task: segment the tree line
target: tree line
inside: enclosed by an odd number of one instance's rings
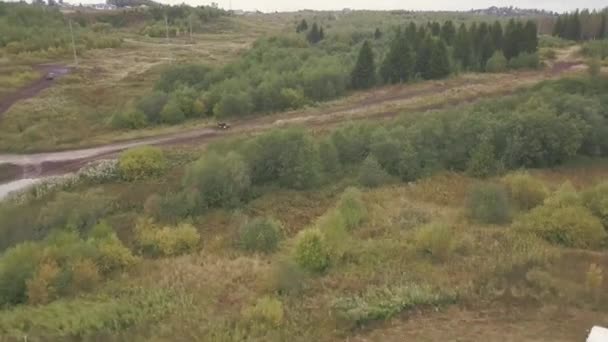
[[[418,26],[412,22],[404,30],[400,27],[390,42],[390,47],[379,67],[376,67],[374,52],[369,42],[365,42],[361,48],[358,59],[351,76],[353,87],[359,89],[368,88],[377,83],[377,71],[383,83],[402,83],[416,78],[427,79],[437,79],[445,77],[455,70],[485,71],[493,68],[499,59],[504,59],[505,68],[508,61],[513,61],[512,66],[517,67],[521,64],[536,65],[538,57],[533,56],[538,50],[537,24],[533,21],[522,22],[511,19],[505,27],[498,21],[490,25],[484,22],[470,25],[461,24],[457,29],[452,21],[447,21],[440,25],[437,21]],[[494,58],[489,68],[488,63]]]
[[[583,40],[604,39],[608,39],[608,8],[598,12],[597,10],[590,11],[587,9],[580,11],[578,10],[573,12],[560,15],[555,21],[553,29],[553,35],[566,39],[573,40]]]

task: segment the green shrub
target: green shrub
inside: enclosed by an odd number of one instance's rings
[[[602,64],[601,66],[601,60],[598,58],[592,58],[587,61],[588,72],[591,77],[596,77],[600,76]]]
[[[498,73],[505,72],[507,69],[507,64],[508,62],[502,51],[498,50],[493,55],[487,62],[485,68],[486,71],[492,73]]]
[[[513,203],[518,206],[522,210],[529,210],[543,204],[544,200],[548,195],[548,191],[545,185],[539,180],[527,173],[523,172],[519,172],[514,174],[506,176],[503,181]]]
[[[132,110],[128,111],[121,111],[117,112],[112,116],[110,120],[110,124],[113,128],[120,129],[139,129],[147,126],[147,119],[145,115],[142,111],[138,110]]]
[[[167,162],[162,150],[160,148],[148,146],[144,146],[142,147],[137,147],[126,151],[121,154],[119,160],[119,171],[124,179],[130,181],[142,180],[148,178],[157,177],[163,174],[167,167]]]
[[[608,182],[604,182],[588,190],[584,191],[582,195],[582,199],[584,206],[588,208],[593,214],[601,220],[604,226],[608,231]]]
[[[385,183],[389,180],[389,175],[382,167],[374,157],[370,155],[365,159],[361,165],[359,172],[359,176],[358,181],[363,186],[372,188],[377,187]]]
[[[269,325],[274,327],[278,327],[282,324],[284,317],[284,311],[282,302],[279,299],[271,297],[263,297],[258,299],[254,305],[244,310],[243,315],[247,320]]]
[[[304,289],[307,276],[306,272],[296,263],[289,260],[281,260],[274,266],[271,281],[272,288],[277,291],[279,295],[292,294],[300,293]]]
[[[324,271],[329,267],[330,259],[326,241],[322,233],[317,229],[308,229],[303,231],[298,235],[294,253],[294,259],[301,267],[308,271],[320,273]]]
[[[94,239],[94,244],[96,245],[97,251],[95,260],[97,265],[102,273],[107,274],[116,271],[123,271],[136,264],[140,260],[133,255],[130,249],[123,245],[123,244],[116,236],[114,232],[110,236],[99,239]]]
[[[552,243],[569,247],[584,248],[592,248],[600,246],[607,235],[601,223],[588,209],[581,206],[573,206],[555,207],[544,205],[533,210],[516,222],[516,226],[519,230],[532,233]]]
[[[434,289],[427,285],[408,284],[406,285],[387,287],[376,287],[370,288],[363,294],[350,297],[345,297],[339,298],[332,303],[332,308],[338,317],[343,320],[358,325],[380,320],[387,320],[404,311],[414,309],[419,306],[437,306],[455,303],[457,297],[456,293],[449,291],[441,291]]]
[[[453,230],[448,226],[444,224],[430,224],[420,228],[416,233],[415,238],[416,249],[421,252],[429,255],[434,259],[440,261],[446,261],[452,254],[455,247]]]
[[[337,205],[337,209],[343,218],[347,229],[350,230],[357,228],[364,222],[367,217],[367,209],[363,200],[361,191],[351,187],[346,189],[340,198]]]
[[[258,218],[246,223],[241,229],[240,234],[240,246],[244,249],[251,252],[262,252],[267,253],[274,252],[278,247],[281,236],[281,227],[280,223],[272,219]]]
[[[22,340],[24,335],[34,340],[68,340],[77,337],[81,339],[94,339],[95,335],[101,333],[106,334],[149,322],[155,322],[169,313],[175,308],[175,295],[165,290],[135,289],[130,289],[116,293],[104,294],[96,296],[89,296],[72,299],[60,300],[45,306],[21,306],[7,310],[3,310],[0,314],[0,335],[9,339]]]
[[[70,228],[83,233],[86,232],[111,211],[112,200],[99,191],[88,191],[83,194],[64,192],[58,192],[54,198],[46,203],[46,205],[40,210],[38,218],[38,226],[40,229],[43,237],[54,228],[64,229]]]
[[[185,187],[197,192],[199,196],[197,201],[203,208],[222,207],[229,207],[238,205],[247,196],[251,184],[249,170],[246,164],[240,155],[234,152],[230,152],[225,157],[214,153],[208,153],[189,167],[183,181]]]
[[[509,67],[513,69],[538,69],[540,65],[539,57],[537,53],[529,53],[523,52],[509,61]]]
[[[368,125],[352,123],[339,128],[332,133],[332,140],[338,152],[340,162],[344,165],[358,163],[364,160],[369,153],[371,136],[370,129]]]
[[[187,118],[183,111],[177,99],[171,97],[165,105],[162,110],[160,114],[160,119],[162,123],[171,124],[177,124],[182,122]]]
[[[246,115],[251,113],[254,107],[252,101],[251,96],[247,93],[243,91],[236,91],[238,92],[225,93],[222,97],[218,104],[214,108],[214,113],[217,117],[238,116]]]
[[[562,208],[576,206],[582,206],[583,204],[582,200],[580,195],[574,187],[570,182],[566,182],[559,187],[556,191],[546,198],[544,204],[549,207],[554,208]]]
[[[175,256],[194,252],[198,247],[200,240],[200,236],[196,228],[188,224],[182,224],[175,227],[157,227],[152,222],[143,220],[137,223],[136,232],[136,237],[137,243],[144,253],[154,256]]]
[[[251,171],[251,176],[253,184],[265,184],[276,181],[282,187],[293,189],[307,189],[318,184],[321,170],[318,148],[313,138],[307,131],[297,129],[275,130],[256,138],[244,147],[244,152],[247,156]]]
[[[325,139],[319,144],[319,148],[320,160],[323,171],[328,175],[335,176],[335,174],[339,172],[341,168],[337,149],[331,140]]]
[[[7,250],[0,259],[0,306],[22,303],[26,302],[26,281],[32,277],[36,271],[39,263],[42,257],[42,249],[40,244],[28,242],[20,244]]]
[[[326,243],[330,256],[330,261],[335,264],[336,264],[342,260],[348,251],[352,249],[352,239],[349,233],[344,216],[338,209],[332,209],[327,212],[316,221],[316,226],[323,234],[324,240]]]
[[[478,222],[486,224],[501,224],[508,223],[511,218],[511,212],[507,193],[504,188],[499,185],[490,183],[481,183],[473,186],[467,197],[467,207],[469,217]]]
[[[145,115],[147,122],[152,123],[161,123],[161,113],[166,104],[168,100],[168,96],[165,92],[157,91],[146,95],[140,99],[136,106],[137,110],[141,111]]]
[[[476,147],[472,150],[470,159],[467,164],[467,172],[474,177],[486,178],[485,177],[491,176],[501,171],[502,167],[501,163],[496,158],[495,145],[488,139],[482,139]]]

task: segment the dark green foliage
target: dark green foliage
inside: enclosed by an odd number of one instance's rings
[[[258,218],[246,223],[241,229],[239,238],[241,248],[251,252],[259,252],[268,253],[273,252],[278,248],[278,244],[281,237],[281,227],[279,223],[272,219]]]
[[[406,82],[413,78],[413,74],[415,63],[415,58],[408,42],[407,37],[398,32],[397,37],[392,42],[389,51],[382,64],[380,72],[383,80],[386,83],[397,83]]]
[[[508,66],[508,62],[502,51],[496,51],[492,57],[487,61],[485,69],[486,72],[495,73],[504,72],[506,71]]]
[[[251,113],[253,109],[253,103],[251,98],[249,94],[242,91],[232,93],[226,93],[217,104],[214,108],[214,114],[218,117],[237,116],[241,116],[246,115]]]
[[[420,76],[425,79],[430,79],[430,61],[433,50],[434,45],[433,40],[429,37],[428,37],[420,41],[417,52],[415,70],[416,74]]]
[[[39,245],[34,243],[24,243],[16,246],[5,252],[0,260],[0,305],[12,305],[26,302],[27,298],[26,291],[26,282],[34,273],[42,256],[42,251]]]
[[[504,39],[504,34],[502,26],[500,22],[498,21],[497,21],[491,26],[490,31],[493,45],[496,50],[501,50],[503,49]]]
[[[318,26],[316,22],[314,22],[310,30],[307,35],[307,39],[311,44],[315,44],[319,42],[324,39],[324,33],[323,28]]]
[[[450,74],[451,70],[449,57],[447,48],[444,42],[440,40],[435,40],[432,45],[430,56],[428,69],[428,73],[422,72],[423,77],[430,79],[440,79],[446,77]]]
[[[472,151],[467,168],[468,173],[476,177],[487,177],[496,174],[500,169],[500,163],[497,161],[494,144],[492,140],[486,137],[482,138],[477,147]]]
[[[161,118],[161,113],[166,104],[168,100],[168,96],[165,92],[157,91],[149,94],[140,99],[137,105],[137,109],[141,111],[145,116],[149,123],[160,123],[162,119]]]
[[[304,32],[308,30],[308,24],[306,20],[305,19],[301,19],[303,20],[297,25],[296,30],[297,33]]]
[[[364,124],[358,124],[352,123],[339,128],[332,135],[332,140],[338,152],[340,162],[344,165],[361,162],[366,158],[369,152],[370,138],[370,134],[369,127]]]
[[[180,105],[180,104],[176,98],[170,98],[163,108],[160,114],[161,122],[168,124],[175,124],[183,122],[187,118]]]
[[[506,191],[502,186],[490,183],[474,185],[468,194],[467,203],[467,208],[469,216],[475,221],[486,224],[501,224],[508,223],[511,219],[511,212],[508,195]]]
[[[540,64],[539,56],[536,52],[531,54],[526,52],[522,52],[517,56],[513,58],[509,61],[509,67],[513,69],[535,69],[539,68]]]
[[[459,28],[455,39],[454,50],[454,57],[461,65],[464,69],[468,69],[471,65],[472,61],[472,45],[470,36],[465,24],[461,24]]]
[[[332,140],[330,139],[324,139],[319,145],[319,150],[321,165],[324,172],[328,175],[332,176],[339,172],[341,168],[338,152]]]
[[[251,171],[251,179],[254,184],[265,184],[271,182],[276,182],[283,187],[295,189],[305,189],[316,185],[319,180],[321,165],[319,158],[318,148],[311,136],[302,129],[289,129],[288,130],[274,131],[263,135],[255,139],[246,149],[247,160]]]
[[[382,31],[378,28],[377,27],[374,33],[374,39],[377,40],[381,39],[383,35]]]
[[[214,153],[210,153],[190,166],[184,178],[183,183],[186,188],[191,191],[196,191],[199,195],[198,203],[200,208],[225,207],[236,206],[247,196],[251,183],[248,168],[241,156],[233,152],[225,156],[220,156]]]
[[[456,29],[452,21],[448,19],[443,25],[441,29],[441,39],[443,39],[447,45],[452,45],[455,39],[456,35]]]
[[[357,61],[351,75],[352,88],[357,89],[366,89],[371,87],[375,84],[376,78],[376,74],[374,58],[374,54],[368,41],[365,41],[361,48]]]
[[[170,67],[166,67],[161,74],[160,78],[155,85],[157,89],[167,93],[177,89],[179,86],[195,86],[203,80],[211,70],[211,68],[207,66],[198,64],[180,64],[178,65],[171,65]]]
[[[389,180],[389,176],[387,173],[373,156],[368,156],[363,162],[360,168],[358,182],[363,186],[372,188],[377,187],[385,183]]]

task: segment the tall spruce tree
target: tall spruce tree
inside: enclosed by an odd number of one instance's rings
[[[534,21],[530,20],[526,22],[526,23],[523,29],[523,35],[524,37],[523,42],[525,43],[522,50],[529,53],[535,53],[538,49],[538,29],[537,25]]]
[[[417,48],[418,42],[417,28],[415,23],[414,22],[410,22],[406,28],[405,31],[405,38],[411,47],[415,49]]]
[[[446,77],[449,75],[451,70],[450,65],[449,57],[447,48],[443,40],[439,39],[435,40],[431,43],[431,50],[429,62],[428,77],[426,78],[433,79],[438,79]]]
[[[443,25],[441,29],[441,33],[440,35],[443,40],[449,45],[453,45],[456,34],[456,29],[452,21],[448,19]]]
[[[518,29],[514,19],[510,19],[507,25],[505,30],[504,43],[504,47],[503,49],[505,57],[510,60],[511,58],[515,57],[519,54],[518,45],[519,44],[517,31]]]
[[[376,80],[376,71],[373,51],[369,42],[366,40],[362,46],[355,66],[351,74],[352,87],[355,89],[367,89],[373,86]]]
[[[382,33],[379,28],[376,28],[374,34],[374,39],[377,40],[381,39],[383,34]]]
[[[306,20],[304,19],[302,19],[302,20],[297,27],[296,30],[297,33],[304,32],[308,30],[308,24]]]
[[[458,60],[464,70],[469,69],[471,62],[471,58],[472,52],[470,35],[465,24],[461,24],[456,35],[454,46],[454,56],[456,60]]]
[[[314,23],[313,23],[312,27],[308,33],[307,36],[308,41],[312,44],[316,44],[317,43],[321,40],[319,28],[316,22]]]
[[[495,49],[498,50],[502,50],[503,48],[503,29],[501,24],[499,21],[495,21],[491,28],[492,41]]]
[[[413,71],[415,63],[415,58],[405,35],[399,31],[391,43],[389,51],[382,64],[380,72],[383,80],[386,83],[397,83],[406,82],[412,78],[413,78]]]
[[[608,32],[607,34],[608,24],[608,10],[603,10],[601,14],[601,21],[600,26],[598,32],[598,37],[599,39],[603,39],[608,38]]]
[[[485,69],[487,62],[493,55],[496,50],[494,47],[492,36],[489,31],[482,40],[480,48],[478,58],[479,56],[479,63],[481,70]]]
[[[419,75],[425,79],[430,79],[430,59],[433,47],[433,41],[430,36],[428,36],[418,44],[419,46],[417,51],[415,69],[415,73]]]

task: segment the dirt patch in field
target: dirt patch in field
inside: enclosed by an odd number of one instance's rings
[[[2,118],[2,114],[8,110],[12,105],[21,100],[34,97],[43,90],[53,85],[56,81],[47,79],[47,74],[51,73],[55,74],[57,78],[67,74],[71,71],[71,68],[64,65],[50,64],[52,65],[40,65],[35,67],[34,69],[41,74],[41,77],[36,81],[1,99],[0,100],[0,119]]]
[[[551,341],[556,342],[585,341],[589,330],[595,325],[608,325],[608,314],[578,309],[549,307],[536,310],[513,308],[498,308],[490,310],[472,311],[454,307],[442,312],[428,313],[416,313],[394,320],[372,330],[346,340],[350,342],[369,342],[376,341],[391,342],[414,341],[420,342],[451,341],[486,341],[509,342],[532,341],[530,342]]]

